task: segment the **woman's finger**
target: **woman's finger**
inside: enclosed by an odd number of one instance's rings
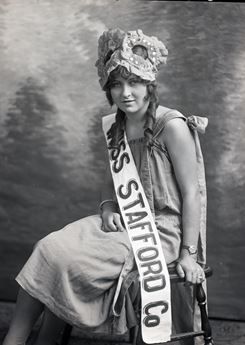
[[[192,284],[194,283],[194,279],[193,274],[191,271],[186,271],[185,274],[186,279],[185,279],[187,283]]]
[[[118,231],[123,232],[125,230],[121,222],[121,219],[119,214],[115,214],[114,216],[114,220],[115,226],[116,226]]]
[[[199,270],[197,274],[197,283],[202,283],[205,279],[205,275],[203,271],[204,270]]]
[[[192,274],[192,284],[196,284],[198,281],[198,272],[196,271],[195,270]]]
[[[111,231],[116,232],[117,230],[117,228],[113,222],[113,221],[108,220],[107,222],[103,222],[102,229],[105,232],[113,232]]]
[[[185,273],[180,263],[177,263],[176,268],[177,274],[180,276],[178,277],[184,278],[185,277]]]
[[[111,231],[110,230],[110,229],[104,222],[102,225],[102,229],[101,227],[102,231],[107,232]]]
[[[110,220],[108,223],[108,225],[109,231],[113,231],[114,232],[118,231],[118,229],[116,225],[113,220]]]

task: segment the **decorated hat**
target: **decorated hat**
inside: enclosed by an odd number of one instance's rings
[[[98,69],[99,81],[103,90],[108,80],[109,74],[120,65],[125,67],[129,72],[134,74],[145,80],[152,81],[156,79],[156,75],[161,64],[166,63],[168,51],[163,43],[153,36],[147,36],[143,34],[142,30],[131,31],[125,32],[117,28],[118,29],[110,29],[102,34],[99,39],[98,46],[98,59],[95,65]],[[141,48],[142,46],[147,53],[146,56],[141,56],[136,53],[137,49]]]

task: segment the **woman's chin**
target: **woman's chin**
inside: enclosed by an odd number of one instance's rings
[[[131,103],[123,105],[120,107],[121,110],[127,113],[134,113],[138,111],[137,106],[136,108],[135,103],[134,105],[132,101],[132,105]]]

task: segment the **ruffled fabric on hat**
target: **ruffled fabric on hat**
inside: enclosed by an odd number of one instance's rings
[[[166,63],[168,51],[164,44],[154,36],[147,36],[143,34],[142,30],[130,31],[126,33],[119,29],[111,29],[103,33],[99,39],[98,52],[98,59],[95,65],[98,69],[99,81],[102,89],[105,87],[110,73],[119,66],[124,66],[129,72],[134,74],[145,80],[152,81],[156,79],[156,75],[161,64]],[[145,58],[134,53],[133,48],[137,46],[144,47],[147,52],[147,57]]]

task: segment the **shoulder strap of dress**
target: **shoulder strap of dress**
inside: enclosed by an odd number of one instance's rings
[[[156,121],[155,125],[153,129],[153,137],[156,138],[164,128],[169,120],[176,118],[182,118],[186,121],[186,117],[177,110],[163,107],[163,111],[160,112],[156,119]]]

